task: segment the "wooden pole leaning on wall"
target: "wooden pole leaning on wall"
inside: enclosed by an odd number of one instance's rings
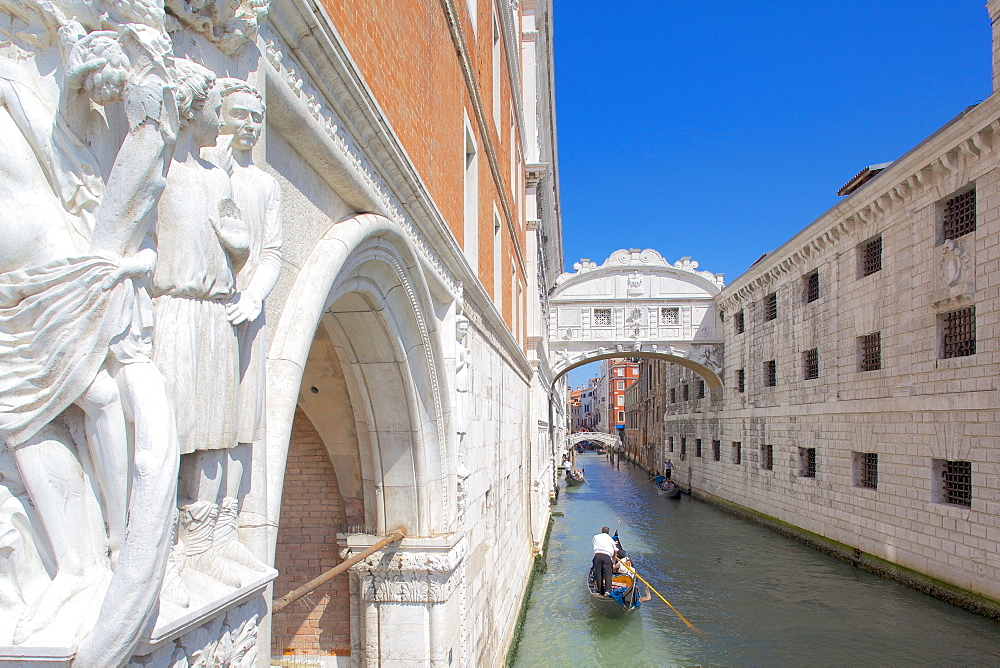
[[[272,607],[272,614],[276,614],[298,600],[308,595],[327,582],[341,574],[357,563],[383,548],[390,543],[402,540],[407,534],[406,528],[401,526],[392,530],[382,539],[370,547],[358,554],[353,556],[285,595],[279,599],[275,600]]]

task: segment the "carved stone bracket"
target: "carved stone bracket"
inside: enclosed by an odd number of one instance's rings
[[[359,577],[362,600],[374,602],[445,602],[455,588],[451,581],[462,565],[467,548],[464,540],[449,546],[447,541],[431,539],[423,541],[417,539],[406,542],[425,542],[424,549],[412,548],[379,551],[349,569]],[[347,558],[352,553],[363,548],[360,544],[341,549],[341,556]],[[369,537],[351,537],[348,542],[357,542],[356,539]]]

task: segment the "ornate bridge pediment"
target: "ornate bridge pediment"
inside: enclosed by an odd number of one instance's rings
[[[686,257],[670,265],[656,250],[618,250],[600,266],[588,260],[582,260],[574,265],[576,272],[560,275],[550,297],[550,364],[557,377],[571,369],[595,360],[625,357],[663,357],[697,371],[713,387],[721,385],[722,363],[722,329],[714,299],[723,288],[723,275],[697,270],[699,264]]]

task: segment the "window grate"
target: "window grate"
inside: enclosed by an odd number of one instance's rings
[[[668,446],[669,452],[674,452],[674,437],[670,436],[672,437],[668,437]]]
[[[682,458],[686,456],[686,437],[681,437],[680,440],[680,455]]]
[[[702,439],[696,439],[695,444],[695,456],[699,458],[703,457],[702,452]]]
[[[742,465],[742,446],[741,442],[732,442],[732,458],[733,464],[738,465]]]
[[[971,506],[972,495],[971,474],[971,462],[965,461],[954,461],[948,460],[942,473],[944,488],[945,501],[950,504],[966,506]]]
[[[612,326],[612,309],[608,308],[596,308],[593,310],[594,326]]]
[[[816,478],[816,448],[799,448],[800,464],[800,477]]]
[[[943,240],[954,239],[976,230],[976,190],[973,189],[947,200],[944,206],[942,221],[942,232]]]
[[[740,369],[735,371],[735,378],[737,387],[737,391],[741,393],[745,392],[745,369]]]
[[[776,293],[771,293],[764,298],[764,317],[765,321],[775,320],[778,314],[777,305],[777,298]]]
[[[676,388],[670,388],[670,403],[676,403]]]
[[[859,486],[871,489],[877,489],[878,479],[878,453],[861,453],[860,461]]]
[[[662,307],[661,310],[661,325],[679,325],[680,318],[679,315],[679,308]]]
[[[814,271],[805,277],[805,299],[807,303],[818,300],[820,295],[820,284],[818,271]]]
[[[760,454],[761,458],[760,465],[761,468],[767,470],[773,470],[773,445],[761,445]]]
[[[682,391],[683,401],[689,401],[690,397],[689,385],[685,383],[682,387]]]
[[[803,355],[804,379],[815,379],[819,377],[819,367],[818,348],[814,348],[804,352]]]
[[[705,382],[702,380],[698,380],[698,398],[705,398]]]
[[[882,238],[880,234],[866,242],[862,245],[861,260],[861,271],[862,277],[878,272],[882,269]]]
[[[776,360],[764,361],[764,366],[765,386],[772,387],[776,386],[777,377],[776,372]]]
[[[745,332],[745,322],[744,311],[740,310],[735,316],[734,321],[735,334],[741,334]]]
[[[973,306],[946,313],[942,317],[942,354],[944,358],[951,358],[972,355],[976,353],[976,332],[975,307]]]
[[[721,442],[718,440],[712,440],[713,456],[713,460],[717,462],[721,460]]]
[[[876,332],[859,338],[859,370],[863,372],[877,370],[881,369],[881,341],[880,332]]]

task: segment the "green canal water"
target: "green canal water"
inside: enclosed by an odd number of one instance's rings
[[[603,666],[723,665],[742,666],[1000,666],[1000,624],[941,602],[900,584],[864,572],[785,537],[683,495],[674,501],[659,494],[643,470],[623,462],[619,471],[598,454],[584,454],[577,460],[586,470],[589,485],[561,490],[549,544],[547,571],[536,578],[516,658],[516,666],[598,665]],[[607,619],[593,612],[583,584],[592,558],[591,538],[604,525],[617,528],[623,545],[641,575],[701,632],[691,631],[656,597],[624,620]]]

